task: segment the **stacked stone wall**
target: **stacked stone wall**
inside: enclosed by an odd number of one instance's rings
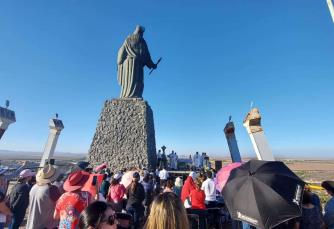
[[[154,169],[156,164],[156,149],[154,123],[152,110],[146,101],[139,99],[114,99],[112,100],[107,100],[102,111],[89,152],[89,162],[94,166],[106,162],[113,171],[117,171],[126,168],[128,169],[132,167]]]

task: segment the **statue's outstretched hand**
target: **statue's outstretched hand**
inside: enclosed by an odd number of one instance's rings
[[[157,68],[157,64],[154,64],[152,68],[155,69]]]

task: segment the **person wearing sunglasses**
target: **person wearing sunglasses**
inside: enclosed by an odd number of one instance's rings
[[[80,216],[78,226],[79,229],[116,229],[118,228],[116,223],[115,222],[115,213],[111,206],[105,202],[100,201],[96,201],[92,203],[80,214]]]

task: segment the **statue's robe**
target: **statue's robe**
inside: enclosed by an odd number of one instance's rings
[[[143,69],[145,65],[150,68],[153,68],[154,64],[152,60],[146,43],[142,36],[138,34],[131,34],[125,41],[120,49],[119,49],[117,62],[118,64],[118,81],[121,86],[121,98],[142,98],[143,91],[144,87],[144,73]]]

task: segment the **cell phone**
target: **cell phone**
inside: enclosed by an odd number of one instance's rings
[[[92,185],[95,186],[96,186],[97,182],[97,176],[93,176]]]
[[[49,162],[50,165],[54,165],[55,163],[55,159],[50,159]]]

